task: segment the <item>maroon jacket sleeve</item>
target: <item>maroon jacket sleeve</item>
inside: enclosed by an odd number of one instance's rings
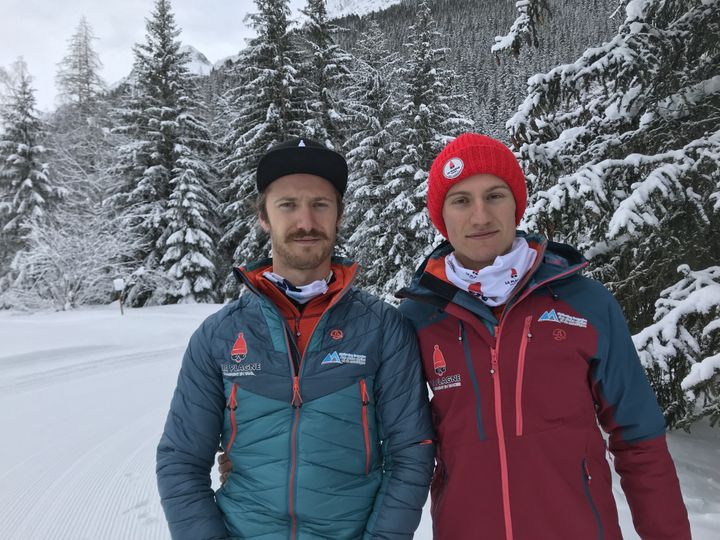
[[[691,535],[689,522],[676,471],[666,443],[664,418],[637,354],[621,308],[608,292],[606,327],[601,334],[598,356],[592,371],[592,390],[597,406],[598,419],[604,430],[610,434],[609,448],[615,457],[614,466],[621,479],[621,485],[628,501],[636,531],[643,540],[689,540]]]
[[[610,448],[615,457],[615,468],[621,479],[621,485],[628,501],[636,531],[643,540],[690,540],[691,536],[687,512],[683,501],[675,468],[667,447],[665,433],[655,438],[631,443],[617,442],[611,443]]]

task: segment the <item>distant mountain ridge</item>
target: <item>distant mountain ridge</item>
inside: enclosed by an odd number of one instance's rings
[[[400,3],[403,0],[327,0],[327,11],[328,15],[331,19],[343,17],[350,15],[357,15],[361,16],[370,13],[384,10],[393,5]]]
[[[205,55],[192,46],[183,44],[180,51],[188,53],[189,57],[188,62],[184,65],[192,75],[205,76],[209,74],[213,68],[213,64],[209,61]]]

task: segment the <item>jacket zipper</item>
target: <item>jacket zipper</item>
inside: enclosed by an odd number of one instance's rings
[[[295,511],[295,481],[297,465],[297,434],[301,408],[303,402],[300,390],[300,378],[303,370],[305,349],[299,359],[297,357],[299,353],[294,338],[290,337],[291,333],[289,326],[272,302],[269,302],[273,307],[284,324],[286,330],[285,334],[286,344],[290,361],[293,378],[293,393],[291,405],[294,409],[293,421],[291,435],[291,467],[289,483],[289,503],[288,510],[291,520],[291,540],[295,540],[297,533],[297,517]],[[308,337],[308,346],[318,325],[327,312],[342,298],[352,285],[355,279],[351,279],[336,295],[313,327]]]
[[[291,536],[292,540],[296,539],[297,523],[297,519],[294,506],[294,496],[297,450],[297,433],[300,416],[300,409],[302,405],[302,398],[300,394],[299,383],[299,375],[297,371],[297,366],[291,354],[291,359],[294,368],[293,379],[293,394],[291,404],[294,410],[291,434],[291,466],[289,484],[289,503],[288,510],[291,520]],[[289,352],[290,354],[290,340],[286,331],[286,340]]]
[[[229,441],[225,449],[225,453],[229,456],[230,452],[236,436],[237,428],[236,424],[235,411],[237,407],[236,394],[237,388],[237,384],[233,384],[232,387],[229,399],[228,398],[227,407],[230,412],[231,434]]]
[[[597,540],[603,540],[603,533],[601,520],[597,509],[590,493],[590,487],[592,480],[588,464],[587,458],[583,458],[582,463],[582,474],[583,486],[585,494],[596,522],[597,530]]]
[[[284,317],[280,313],[274,303],[259,293],[239,269],[238,272],[241,279],[249,289],[270,305],[282,322],[286,330],[285,335],[286,343],[293,379],[293,393],[291,405],[294,409],[293,421],[291,433],[291,468],[289,486],[289,506],[288,510],[291,520],[291,539],[295,540],[297,532],[297,519],[294,506],[295,475],[297,463],[297,433],[302,403],[302,399],[300,391],[300,378],[302,373],[304,353],[298,358],[299,353],[294,338],[290,339],[291,330]],[[308,338],[308,346],[318,325],[327,312],[342,298],[351,287],[354,282],[354,276],[334,298],[316,322],[311,331]]]
[[[584,264],[537,284],[531,288],[526,289],[518,299],[506,307],[500,319],[500,325],[495,327],[495,348],[491,347],[491,368],[490,372],[494,382],[494,389],[495,415],[501,470],[501,475],[503,506],[506,534],[506,540],[513,540],[513,536],[509,489],[508,463],[503,423],[501,391],[498,362],[500,338],[503,324],[512,308],[534,291],[545,284],[576,272],[588,264]]]
[[[529,339],[531,338],[530,327],[533,318],[531,314],[525,318],[519,353],[516,384],[515,402],[516,418],[516,436],[520,437],[523,433],[523,421],[522,394],[526,351]]]
[[[512,522],[509,495],[509,485],[508,464],[503,422],[500,376],[499,372],[498,353],[501,327],[495,327],[496,346],[491,348],[491,366],[490,373],[493,380],[496,429],[498,437],[498,443],[501,474],[501,483],[506,540],[513,540]]]
[[[292,449],[291,456],[291,467],[289,493],[289,513],[291,517],[292,525],[292,539],[294,540],[296,536],[297,526],[297,518],[294,509],[294,490],[296,467],[296,461],[297,453],[296,449],[298,424],[299,424],[300,409],[302,402],[299,391],[299,377],[295,376],[293,382],[293,399],[292,404],[294,408],[294,416],[291,440],[291,445]]]
[[[368,475],[369,471],[371,452],[368,421],[368,409],[369,399],[365,378],[359,380],[362,408],[361,416],[363,433],[366,459],[365,464],[365,474]]]

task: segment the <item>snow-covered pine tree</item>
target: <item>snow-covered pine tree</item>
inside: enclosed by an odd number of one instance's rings
[[[55,185],[50,175],[47,152],[43,142],[45,128],[38,116],[32,80],[24,61],[21,57],[12,66],[10,70],[2,72],[3,91],[0,112],[2,131],[0,135],[0,277],[9,277],[10,266],[17,253],[25,247],[32,222],[46,219],[66,193]]]
[[[345,91],[349,114],[352,118],[353,131],[345,145],[349,174],[343,222],[343,234],[347,239],[346,247],[351,257],[360,258],[367,264],[367,259],[361,255],[369,251],[374,253],[376,240],[382,233],[380,217],[386,202],[378,197],[378,189],[383,184],[386,171],[392,167],[391,146],[394,139],[387,127],[399,111],[397,85],[392,76],[399,61],[399,54],[388,51],[383,33],[377,21],[371,20],[366,32],[356,45],[350,81]],[[366,284],[368,275],[364,269],[359,278],[360,283]]]
[[[516,5],[517,13],[517,17],[507,35],[495,37],[495,43],[490,50],[495,54],[497,60],[500,53],[506,51],[511,52],[514,56],[518,56],[523,44],[539,47],[539,41],[537,27],[549,13],[548,0],[517,0]]]
[[[222,201],[223,235],[220,242],[223,252],[231,254],[231,261],[224,261],[224,267],[251,261],[267,255],[268,239],[257,224],[255,208],[255,171],[260,157],[274,144],[304,133],[303,121],[305,117],[302,87],[306,86],[298,77],[299,55],[289,32],[290,9],[287,0],[255,0],[258,11],[249,17],[257,35],[240,57],[236,69],[239,80],[238,86],[229,91],[228,102],[229,129],[223,144],[226,155],[221,162],[223,176],[228,179],[227,186],[221,191]],[[234,296],[238,287],[230,277],[223,288],[225,296]]]
[[[410,59],[390,77],[397,83],[402,82],[404,91],[400,100],[400,112],[387,128],[393,133],[394,141],[390,148],[394,165],[385,174],[384,183],[378,186],[376,198],[381,201],[383,209],[379,216],[378,234],[365,250],[355,254],[364,267],[371,290],[391,300],[394,292],[410,281],[415,268],[436,242],[436,232],[431,224],[425,208],[428,173],[433,160],[448,141],[460,132],[471,128],[472,122],[453,109],[453,102],[459,98],[451,93],[456,75],[446,67],[446,49],[434,47],[438,35],[430,9],[426,1],[418,4],[415,24],[411,28],[406,46],[410,52]]]
[[[213,178],[213,169],[208,165],[213,144],[209,131],[199,113],[193,83],[185,66],[188,60],[187,53],[182,52],[174,17],[169,0],[156,0],[151,17],[147,19],[145,41],[134,47],[135,62],[124,107],[118,112],[123,124],[115,130],[127,137],[128,142],[119,149],[116,173],[121,178],[110,199],[111,206],[123,217],[125,224],[145,239],[134,260],[150,275],[162,267],[176,283],[167,290],[150,291],[139,277],[128,293],[128,301],[135,305],[142,305],[148,302],[179,302],[209,299],[208,285],[215,281],[214,217],[213,210],[216,203],[209,188]]]
[[[329,22],[326,7],[326,0],[307,0],[307,5],[302,12],[307,18],[301,33],[308,53],[301,66],[301,72],[304,83],[306,106],[308,118],[304,121],[305,131],[308,137],[321,142],[333,149],[340,149],[344,142],[344,134],[348,120],[346,107],[342,99],[341,89],[347,84],[350,71],[349,67],[352,57],[338,46],[334,37],[339,31],[338,27]]]
[[[98,55],[93,46],[93,42],[96,38],[91,27],[83,15],[80,20],[74,34],[68,41],[68,52],[58,65],[58,71],[56,75],[56,84],[58,88],[58,95],[62,103],[70,103],[75,104],[83,116],[87,116],[89,110],[100,95],[104,92],[105,84],[99,74],[102,64]]]
[[[165,246],[165,252],[161,262],[167,269],[169,276],[174,279],[174,286],[168,291],[169,301],[184,303],[214,301],[216,297],[215,290],[216,268],[215,263],[215,239],[218,232],[214,222],[215,218],[214,209],[219,205],[214,195],[208,188],[208,179],[212,177],[213,173],[205,162],[196,158],[188,147],[179,151],[186,153],[177,158],[171,181],[172,190],[166,213],[168,224],[162,239]]]
[[[526,216],[526,224],[555,238],[575,244],[591,259],[593,274],[611,288],[624,308],[634,333],[650,326],[664,312],[655,303],[676,280],[676,269],[683,264],[697,273],[710,272],[720,252],[720,110],[720,46],[720,3],[700,0],[630,0],[626,6],[626,16],[615,38],[599,47],[589,49],[576,61],[530,78],[527,98],[508,125],[524,164],[533,193]],[[647,372],[671,423],[679,420],[673,411],[675,400],[665,401],[665,397],[682,395],[681,382],[689,368],[668,370],[661,363]],[[698,355],[677,357],[691,365]],[[697,318],[707,317],[698,307]],[[692,336],[700,344],[701,335]],[[702,354],[717,354],[717,349]]]
[[[665,404],[665,413],[670,424],[679,427],[688,427],[699,418],[709,417],[712,426],[720,423],[720,326],[720,266],[714,266],[695,272],[683,264],[677,270],[683,276],[681,280],[663,291],[656,303],[655,322],[634,336],[635,344],[639,351],[641,360],[650,373],[652,379],[664,383],[656,387],[660,401]]]

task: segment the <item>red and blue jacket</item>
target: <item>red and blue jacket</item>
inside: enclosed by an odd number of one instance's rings
[[[437,465],[431,487],[434,536],[435,540],[495,539],[518,540],[612,540],[621,538],[604,440],[597,423],[609,434],[609,447],[631,510],[635,527],[643,539],[689,540],[689,524],[674,466],[666,445],[664,420],[635,350],[624,316],[616,300],[600,283],[580,275],[587,263],[573,247],[527,236],[530,246],[539,252],[535,263],[504,307],[495,311],[450,283],[444,274],[444,257],[453,250],[446,241],[420,266],[411,285],[401,291],[401,310],[413,323],[418,334],[425,376],[433,392],[431,404],[438,445]]]

